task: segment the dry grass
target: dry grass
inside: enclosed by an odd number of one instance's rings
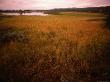
[[[98,17],[89,16],[85,17],[81,16],[70,16],[62,15],[64,16],[58,15],[54,16],[53,14],[52,16],[48,16],[44,17],[40,16],[21,16],[11,17],[5,18],[0,21],[0,74],[0,80],[4,82],[57,82],[80,82],[101,81],[103,80],[108,81],[110,71],[109,69],[110,67],[108,62],[110,58],[109,59],[110,50],[109,52],[110,46],[109,47],[110,41],[110,32],[108,29],[102,28],[103,26],[103,21],[88,21],[88,19],[95,19]]]

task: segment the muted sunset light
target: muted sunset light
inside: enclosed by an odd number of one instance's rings
[[[61,8],[67,8],[70,7],[68,8],[75,7],[87,7],[102,6],[109,6],[110,4],[110,0],[0,0],[0,9],[46,9]]]

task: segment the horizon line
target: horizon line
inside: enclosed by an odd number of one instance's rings
[[[105,5],[107,6],[95,6],[83,7],[66,7],[62,8],[62,7],[57,8],[45,9],[20,9],[22,8],[16,9],[0,9],[1,10],[50,10],[57,9],[61,9],[74,8],[89,8],[102,7],[110,7],[110,5]]]

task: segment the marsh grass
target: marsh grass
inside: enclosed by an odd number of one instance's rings
[[[108,13],[105,20],[105,25],[109,30],[110,28],[110,14]]]
[[[1,14],[0,15],[0,20],[7,18],[10,18],[14,16],[5,16]]]
[[[82,21],[78,19],[74,19],[70,17],[64,17],[62,18],[58,16],[42,17],[28,17],[24,16],[24,18],[20,16],[14,18],[2,20],[2,25],[6,26],[0,29],[0,43],[3,47],[0,47],[0,81],[7,82],[60,82],[90,82],[102,80],[108,80],[110,75],[109,56],[110,53],[109,48],[110,50],[109,41],[109,31],[100,27],[100,23],[94,22],[89,22],[89,25],[87,21]],[[4,21],[8,21],[9,22],[4,22]],[[22,18],[22,23],[21,21]]]
[[[26,35],[26,32],[23,31],[23,29],[19,29],[12,27],[10,27],[4,26],[0,28],[0,45],[3,46],[1,45],[5,46],[3,45],[7,44],[11,42],[15,42],[15,41],[24,43],[28,42],[28,39]]]

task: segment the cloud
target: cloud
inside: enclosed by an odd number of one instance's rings
[[[0,0],[0,9],[45,9],[60,8],[75,7],[84,7],[95,6],[110,5],[110,0]]]

